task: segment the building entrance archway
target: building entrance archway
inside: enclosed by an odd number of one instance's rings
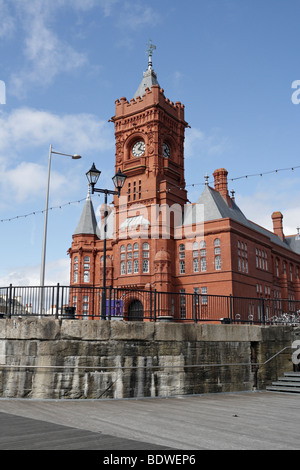
[[[129,304],[128,309],[128,320],[131,321],[143,321],[143,317],[144,311],[142,302],[136,299]]]

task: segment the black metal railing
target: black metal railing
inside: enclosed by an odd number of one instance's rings
[[[284,299],[258,298],[252,298],[194,293],[170,292],[160,292],[156,290],[144,290],[132,288],[119,288],[107,287],[105,291],[106,319],[119,319],[131,321],[155,321],[202,322],[265,324],[273,324],[300,325],[300,301]],[[62,286],[58,284],[53,286],[47,286],[42,288],[38,286],[11,286],[0,288],[0,318],[10,318],[14,316],[22,316],[39,317],[52,316],[56,318],[83,319],[101,319],[101,306],[103,291],[102,287],[70,286]]]

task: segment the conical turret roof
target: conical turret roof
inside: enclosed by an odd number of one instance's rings
[[[98,227],[96,218],[92,201],[90,195],[90,187],[88,193],[82,213],[78,224],[73,234],[74,235],[81,235],[79,234],[88,235],[95,235],[99,238],[100,233]]]

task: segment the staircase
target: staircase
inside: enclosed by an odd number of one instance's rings
[[[272,385],[268,387],[266,387],[266,390],[271,391],[279,392],[298,393],[300,394],[300,372],[287,372],[286,374],[285,372],[283,377],[278,378],[278,381],[272,383]]]

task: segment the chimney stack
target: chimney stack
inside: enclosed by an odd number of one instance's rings
[[[221,168],[214,171],[213,176],[214,176],[214,180],[215,190],[219,192],[225,200],[230,207],[231,207],[231,199],[228,192],[227,178],[228,172],[225,168]]]
[[[277,236],[283,240],[284,240],[283,225],[283,216],[281,212],[277,211],[278,212],[273,212],[272,217],[271,215],[273,222],[273,231]]]

